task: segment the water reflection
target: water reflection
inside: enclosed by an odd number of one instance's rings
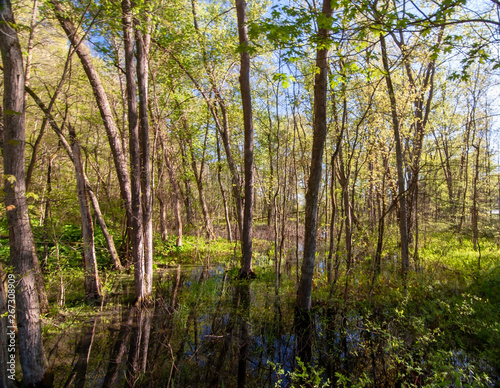
[[[297,357],[313,366],[307,373],[324,381],[330,379],[333,387],[345,377],[351,382],[369,381],[366,386],[389,387],[411,383],[421,387],[433,372],[426,363],[433,350],[432,344],[414,353],[408,348],[410,333],[400,333],[398,328],[384,318],[383,312],[377,311],[367,318],[355,313],[318,306],[312,315],[297,316],[294,309],[294,293],[275,294],[274,285],[259,279],[250,282],[233,280],[222,267],[178,267],[162,272],[157,278],[155,304],[149,308],[126,308],[115,300],[91,321],[82,316],[66,329],[47,335],[45,344],[55,376],[55,387],[273,387],[278,382],[284,387],[302,381],[289,373],[298,369]],[[465,370],[476,361],[466,355],[455,354],[457,367]],[[120,295],[124,300],[128,300],[128,295]]]

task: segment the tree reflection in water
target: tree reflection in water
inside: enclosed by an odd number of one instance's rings
[[[127,294],[118,299],[108,298],[107,306],[88,323],[88,317],[80,318],[80,329],[76,324],[56,333],[49,331],[45,338],[45,345],[55,377],[55,386],[86,387],[275,387],[276,382],[285,387],[314,378],[323,382],[329,379],[333,386],[343,378],[348,378],[352,381],[369,380],[368,386],[394,386],[412,381],[418,386],[434,372],[426,367],[427,358],[433,357],[432,343],[412,353],[411,344],[411,333],[404,333],[379,310],[375,310],[366,318],[358,313],[328,306],[315,306],[311,315],[301,317],[295,314],[294,288],[291,280],[277,295],[273,284],[261,278],[250,281],[235,280],[222,268],[179,267],[163,273],[157,278],[155,304],[147,308],[124,307]],[[475,361],[467,354],[457,352],[449,363],[465,370]],[[298,359],[310,366],[300,370]],[[485,370],[491,367],[484,363]]]

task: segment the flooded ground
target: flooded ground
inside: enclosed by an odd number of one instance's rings
[[[437,348],[435,344],[440,334],[438,330],[429,329],[423,319],[414,316],[407,325],[404,318],[397,320],[379,307],[364,312],[317,304],[311,321],[306,323],[302,330],[295,330],[295,322],[293,276],[283,278],[281,288],[276,292],[271,272],[251,282],[236,281],[224,267],[216,266],[209,269],[195,266],[159,270],[156,280],[156,298],[153,306],[139,310],[127,305],[133,293],[131,279],[123,280],[104,303],[101,312],[94,317],[84,313],[68,317],[60,327],[45,327],[45,346],[57,387],[260,387],[291,386],[297,382],[306,382],[304,386],[359,386],[374,387],[421,386],[442,380],[444,386],[495,386],[495,372],[487,360],[479,360],[459,350]],[[312,368],[304,367],[298,358],[309,359]]]

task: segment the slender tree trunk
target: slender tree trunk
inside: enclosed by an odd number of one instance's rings
[[[174,212],[176,220],[177,230],[177,240],[176,244],[178,248],[182,245],[183,223],[181,213],[181,202],[179,185],[174,168],[170,160],[169,153],[166,143],[166,141],[163,137],[160,125],[160,119],[161,119],[159,111],[158,102],[156,98],[152,99],[154,103],[155,114],[151,114],[152,124],[155,130],[155,136],[158,140],[158,146],[163,152],[163,163],[165,163],[171,186],[174,202]]]
[[[36,20],[38,9],[38,0],[33,0],[32,15],[31,14],[30,31],[28,41],[26,57],[25,70],[25,87],[29,87],[29,82],[31,75],[32,55],[34,44],[35,29],[36,25]],[[29,188],[33,171],[36,163],[38,150],[42,139],[45,132],[46,123],[46,119],[43,119],[41,128],[36,140],[33,146],[31,157],[26,175],[26,191],[29,192]],[[27,91],[24,95],[25,103],[25,107],[27,102]]]
[[[344,214],[345,236],[346,264],[346,279],[344,297],[344,303],[347,303],[348,290],[348,286],[351,273],[351,268],[353,264],[352,243],[352,206],[350,201],[349,186],[349,172],[346,173],[343,158],[342,145],[340,141],[338,164],[339,180],[342,190],[342,198]]]
[[[377,277],[381,270],[381,261],[383,244],[383,240],[385,228],[385,201],[383,195],[383,191],[381,192],[377,192],[377,196],[378,222],[377,245],[374,260],[374,277]]]
[[[12,12],[10,0],[0,0],[0,48],[3,64],[3,87],[4,91],[3,108],[3,136],[4,180],[5,202],[9,230],[10,262],[13,267],[16,280],[16,295],[17,337],[21,365],[24,383],[28,386],[34,386],[42,383],[46,370],[46,361],[42,343],[39,298],[36,281],[36,269],[39,265],[34,248],[34,242],[28,212],[25,189],[25,132],[24,73],[22,53],[15,26],[15,21]]]
[[[185,193],[184,196],[184,204],[186,212],[186,223],[190,226],[194,226],[193,208],[192,201],[191,181],[187,173],[187,166],[189,162],[187,157],[186,142],[181,142],[181,155],[182,163],[184,171],[184,178],[183,180]]]
[[[472,237],[473,249],[476,250],[478,249],[479,239],[479,218],[478,195],[479,169],[480,157],[480,150],[481,138],[477,143],[472,145],[475,150],[475,170],[472,187],[472,196],[471,217]]]
[[[297,294],[297,308],[303,312],[309,312],[311,308],[312,280],[313,276],[316,248],[317,218],[318,198],[322,174],[322,170],[323,154],[327,131],[327,101],[328,79],[328,48],[324,46],[317,49],[316,58],[316,65],[317,71],[315,76],[314,93],[314,122],[311,165],[306,196],[305,223],[304,255],[299,286]],[[323,0],[322,15],[325,17],[330,17],[332,12],[330,0]],[[328,30],[324,28],[320,28],[318,34],[320,39],[326,39],[328,35]]]
[[[330,162],[331,170],[330,193],[331,207],[331,211],[329,231],[329,245],[327,261],[327,274],[328,284],[332,284],[333,278],[333,271],[332,273],[333,265],[334,242],[335,240],[335,226],[337,210],[337,205],[335,189],[335,180],[336,176],[335,171],[335,166],[336,154],[333,154]]]
[[[377,236],[377,243],[374,260],[374,279],[380,274],[381,268],[381,263],[383,244],[383,240],[385,231],[385,227],[386,207],[385,195],[386,187],[386,178],[387,172],[389,168],[389,162],[387,157],[383,156],[383,163],[385,171],[382,177],[382,187],[377,187],[376,193],[377,199],[377,215],[378,219]]]
[[[48,255],[49,257],[48,242],[49,235],[48,230],[48,224],[51,212],[51,206],[52,184],[52,178],[51,178],[54,159],[56,158],[59,148],[49,157],[47,171],[46,187],[45,204],[43,224],[44,231],[43,234],[44,246],[44,250],[42,262],[43,267],[47,267]]]
[[[396,159],[398,179],[398,192],[400,208],[399,224],[400,229],[402,274],[405,294],[407,293],[407,276],[410,264],[409,257],[408,239],[406,190],[405,186],[403,154],[399,129],[399,122],[395,92],[390,74],[386,44],[384,35],[380,33],[380,39],[382,51],[382,60],[385,72],[384,77],[386,81],[391,108],[391,113],[393,125],[394,137],[396,145]]]
[[[253,209],[254,201],[254,172],[253,149],[253,124],[250,79],[250,55],[248,49],[249,42],[247,24],[246,4],[245,0],[236,0],[236,5],[238,24],[239,45],[241,50],[240,55],[240,87],[242,100],[244,127],[244,169],[245,181],[244,183],[245,195],[243,223],[241,239],[242,245],[242,255],[241,266],[239,276],[243,278],[255,276],[252,266]]]
[[[164,159],[167,169],[174,199],[174,209],[177,227],[177,234],[178,236],[176,245],[179,247],[182,246],[182,228],[181,205],[180,196],[177,178],[176,178],[173,166],[171,162],[169,157],[169,153],[164,140],[160,133],[159,138],[163,149]]]
[[[103,215],[101,211],[99,202],[97,197],[89,183],[87,178],[85,176],[86,189],[90,199],[99,225],[104,236],[113,265],[116,270],[121,271],[123,267],[122,266],[115,246],[113,237],[109,231]]]
[[[145,296],[148,297],[152,294],[153,272],[153,230],[152,219],[153,207],[152,184],[152,165],[150,145],[150,135],[148,113],[148,59],[150,44],[149,24],[150,24],[149,16],[146,16],[145,26],[141,26],[138,22],[135,28],[135,32],[137,51],[137,79],[139,95],[139,107],[140,125],[141,165],[142,196],[143,216],[144,250]],[[146,28],[144,33],[141,28]]]
[[[240,240],[241,240],[243,224],[243,205],[241,184],[241,180],[232,155],[230,136],[229,121],[226,106],[220,95],[216,92],[216,97],[220,108],[223,120],[222,125],[218,125],[219,132],[221,136],[222,141],[226,155],[226,158],[231,175],[232,182],[233,196],[236,208],[236,215],[238,226],[238,235]],[[219,122],[216,112],[213,117],[217,117],[217,122]]]
[[[132,13],[130,0],[122,0],[122,15],[123,37],[125,53],[125,65],[128,113],[130,164],[132,209],[132,228],[131,235],[133,252],[134,268],[134,276],[136,296],[139,303],[147,296],[144,262],[144,240],[143,217],[142,195],[141,180],[141,153],[140,146],[141,142],[138,123],[137,97],[136,80],[136,73],[134,63],[134,56],[132,26]]]
[[[159,158],[158,165],[158,183],[156,192],[156,196],[159,204],[160,218],[160,233],[162,241],[168,241],[167,213],[166,201],[163,188],[164,188],[165,180],[164,176],[165,172],[163,158]],[[159,140],[156,145],[157,149],[157,154],[161,156],[161,145]]]
[[[167,217],[167,209],[165,201],[161,196],[157,197],[159,203],[160,211],[160,226],[161,232],[160,230],[162,240],[167,242],[168,238]]]
[[[38,151],[44,135],[47,122],[46,118],[44,118],[38,135],[33,146],[26,176],[26,191],[29,192],[31,180],[33,173],[37,160]]]
[[[200,202],[201,207],[205,225],[206,238],[210,239],[214,239],[215,235],[213,231],[212,224],[205,197],[205,193],[203,181],[203,176],[205,161],[205,154],[206,146],[208,138],[208,125],[204,138],[204,146],[202,159],[200,162],[200,168],[198,169],[190,132],[187,121],[184,117],[183,120],[183,124],[186,135],[190,153],[191,155],[191,165],[195,178],[197,185]]]
[[[241,180],[232,155],[230,136],[229,121],[227,111],[225,104],[220,96],[216,94],[223,119],[222,126],[219,126],[219,130],[226,155],[226,158],[231,175],[233,196],[236,209],[236,216],[238,227],[238,238],[241,240],[243,224],[243,202],[242,195]]]
[[[232,242],[233,240],[229,212],[228,202],[226,198],[226,194],[222,182],[221,174],[222,168],[219,137],[217,134],[217,156],[218,160],[217,169],[217,173],[218,181],[223,201],[225,221],[226,223],[227,235],[228,241]]]
[[[83,255],[85,270],[85,289],[86,299],[98,299],[101,295],[101,287],[97,269],[94,239],[94,231],[92,218],[87,193],[84,174],[84,170],[80,147],[79,143],[76,137],[76,133],[73,127],[69,125],[70,136],[72,147],[74,164],[77,184],[77,194],[79,205],[82,224],[83,250]]]
[[[274,196],[273,192],[274,186],[274,168],[273,159],[272,154],[273,156],[273,150],[271,134],[272,122],[271,118],[271,114],[268,112],[269,120],[270,127],[270,131],[267,136],[268,144],[269,166],[269,185],[267,197],[267,224],[269,228],[272,222],[273,216],[273,211],[276,211],[274,200]],[[268,104],[268,110],[269,111],[269,102]]]

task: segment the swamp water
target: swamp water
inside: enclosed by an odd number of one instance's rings
[[[344,312],[316,305],[310,324],[306,324],[300,340],[293,329],[295,320],[293,276],[283,279],[284,286],[276,293],[271,273],[249,282],[236,280],[222,267],[208,268],[189,266],[175,268],[158,270],[155,282],[156,294],[154,306],[140,310],[126,306],[133,294],[131,279],[121,282],[114,295],[106,300],[100,313],[91,316],[82,314],[66,319],[64,327],[46,327],[44,338],[49,364],[55,376],[54,387],[272,387],[299,386],[298,382],[307,387],[340,386],[390,387],[401,386],[495,386],[494,372],[486,361],[477,360],[460,351],[444,351],[432,345],[437,339],[427,332],[418,333],[419,321],[412,324],[413,331],[405,331],[400,323],[384,317],[384,312],[377,309],[364,318],[359,312]],[[305,355],[311,359],[312,369],[305,367],[296,357]]]

